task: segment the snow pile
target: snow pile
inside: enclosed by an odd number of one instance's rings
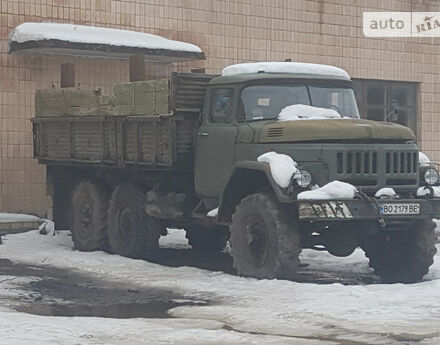
[[[422,196],[426,196],[430,194],[430,192],[429,188],[425,187],[419,187],[417,191],[417,196],[421,197]],[[433,190],[433,197],[437,197],[436,198],[440,197],[440,186],[431,186],[431,187]]]
[[[428,156],[422,152],[420,150],[419,153],[419,165],[422,166],[430,166],[431,164],[431,162]]]
[[[29,22],[18,25],[11,34],[10,39],[11,42],[17,42],[21,43],[31,41],[58,40],[79,43],[106,44],[116,46],[121,46],[152,49],[163,49],[175,51],[202,52],[198,46],[184,42],[171,40],[156,35],[145,33],[126,30],[79,25],[56,23],[35,23]]]
[[[207,214],[208,217],[215,217],[213,218],[217,217],[218,213],[218,206],[217,208],[210,210]]]
[[[387,187],[379,190],[375,193],[375,197],[377,198],[386,197],[395,197],[396,195],[395,189]]]
[[[99,252],[80,252],[72,250],[72,243],[67,231],[55,236],[41,236],[36,231],[8,237],[7,243],[0,249],[0,257],[30,265],[52,266],[80,273],[101,280],[109,286],[123,282],[127,289],[154,289],[158,291],[174,291],[196,301],[209,299],[209,304],[174,307],[169,314],[184,319],[120,319],[89,317],[57,317],[32,315],[9,310],[8,306],[17,302],[3,298],[5,293],[26,300],[29,292],[15,289],[11,282],[2,282],[0,292],[0,314],[1,344],[64,344],[68,345],[125,344],[135,345],[152,344],[234,344],[275,344],[316,345],[348,343],[392,345],[414,343],[428,345],[439,344],[440,310],[440,251],[436,254],[434,263],[424,280],[416,284],[375,284],[363,283],[352,285],[319,283],[319,276],[341,278],[348,277],[352,281],[360,277],[370,278],[374,277],[362,250],[358,249],[348,258],[337,258],[325,252],[318,252],[305,249],[301,255],[301,261],[310,264],[307,274],[313,273],[312,277],[318,277],[317,282],[300,283],[281,280],[259,280],[232,276],[221,272],[208,271],[191,267],[169,267]]]
[[[271,151],[261,155],[257,159],[257,161],[267,163],[269,164],[271,173],[275,181],[280,187],[284,188],[288,187],[292,178],[297,172],[300,177],[300,173],[297,167],[297,163],[289,156],[284,154],[279,154],[275,152]]]
[[[262,72],[271,73],[291,73],[298,74],[321,75],[329,76],[333,78],[351,80],[347,72],[337,67],[327,65],[296,62],[258,62],[256,63],[246,63],[236,64],[225,67],[222,71],[222,76],[227,76]]]
[[[335,180],[327,184],[322,187],[312,190],[299,193],[297,197],[298,200],[320,200],[343,199],[353,199],[355,194],[357,191],[356,187],[348,183],[343,182]]]
[[[341,115],[336,111],[332,109],[316,107],[308,105],[298,104],[294,104],[283,108],[278,116],[278,122],[289,121],[301,120],[324,119],[340,119]]]
[[[0,223],[11,223],[16,222],[21,223],[34,222],[38,222],[43,221],[42,219],[36,216],[25,214],[4,213],[0,213]]]

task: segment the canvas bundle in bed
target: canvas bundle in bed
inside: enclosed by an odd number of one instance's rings
[[[101,90],[84,90],[77,88],[64,88],[60,89],[38,90],[35,95],[35,113],[36,117],[48,117],[71,116],[103,116],[112,115],[114,111],[112,97],[101,95]]]
[[[114,96],[113,100],[115,107],[115,111],[117,115],[154,115],[167,114],[170,112],[169,105],[169,83],[167,79],[162,79],[160,80],[154,80],[116,84],[114,87]]]
[[[90,91],[77,88],[71,88],[40,90],[36,92],[35,101],[36,117],[79,116],[93,116],[142,115],[151,116],[170,113],[169,104],[169,81],[166,79],[124,83],[115,84],[113,92],[114,96],[103,96],[99,90]]]

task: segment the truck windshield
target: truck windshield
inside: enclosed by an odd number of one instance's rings
[[[341,117],[359,118],[359,115],[355,99],[353,90],[348,87],[317,86],[297,85],[258,85],[247,87],[242,91],[238,106],[238,116],[245,117],[247,121],[276,119],[281,110],[289,105],[300,104],[309,105],[317,107],[333,109],[339,113]]]

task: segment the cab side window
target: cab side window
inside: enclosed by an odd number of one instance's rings
[[[226,88],[221,88],[217,89],[213,89],[211,95],[211,107],[209,119],[211,123],[230,123],[232,120],[232,115],[234,95],[234,89]]]

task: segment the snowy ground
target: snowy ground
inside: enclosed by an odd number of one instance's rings
[[[258,280],[238,277],[221,272],[189,267],[170,267],[99,252],[87,253],[74,251],[68,232],[44,236],[34,232],[8,236],[0,249],[0,268],[11,260],[10,269],[0,271],[0,344],[131,344],[343,344],[440,344],[440,255],[438,254],[429,274],[422,283],[407,285],[400,284],[388,285],[377,284],[361,251],[356,251],[352,256],[342,259],[332,257],[326,253],[306,251],[302,254],[302,261],[310,264],[306,270],[308,275],[317,275],[317,279],[302,283],[272,280]],[[49,302],[61,304],[69,302],[55,294],[50,296],[50,279],[53,272],[71,282],[56,288],[76,290],[87,287],[90,295],[83,298],[86,302],[99,297],[104,286],[107,292],[112,289],[119,302],[124,302],[126,294],[142,295],[146,291],[158,291],[180,305],[167,310],[169,318],[139,318],[121,319],[113,318],[42,316],[16,311],[22,305],[44,305]],[[372,284],[350,282],[346,285],[319,280],[319,276],[330,276],[334,278],[356,276],[370,277]],[[161,241],[162,246],[187,248],[182,231],[171,231],[170,235]],[[48,289],[35,292],[32,288],[44,282]],[[82,283],[76,283],[76,276],[86,277]]]

